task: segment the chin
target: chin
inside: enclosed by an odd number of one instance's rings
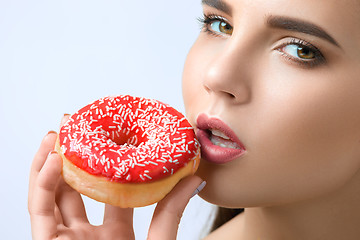
[[[240,200],[238,194],[234,194],[232,190],[226,187],[232,185],[227,182],[219,181],[219,179],[223,179],[222,175],[224,170],[225,170],[224,166],[218,166],[214,164],[209,163],[205,160],[201,160],[199,168],[195,175],[197,175],[207,182],[206,186],[199,194],[200,197],[209,203],[223,207],[230,208],[244,208],[243,204],[238,200]]]
[[[269,185],[263,185],[259,182],[255,183],[253,179],[241,178],[235,175],[232,170],[234,169],[236,164],[219,165],[210,163],[206,160],[202,160],[196,174],[197,175],[207,182],[206,187],[198,194],[201,198],[210,203],[221,207],[230,208],[266,207],[275,206],[281,204],[283,204],[285,199],[283,199],[277,193],[276,189],[270,190],[271,186]]]

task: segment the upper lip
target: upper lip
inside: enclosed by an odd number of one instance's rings
[[[226,135],[229,139],[237,144],[238,144],[241,149],[245,150],[245,146],[244,145],[240,140],[232,129],[225,123],[220,119],[215,117],[209,117],[205,114],[203,113],[198,116],[197,121],[197,128],[203,130],[211,131],[212,130],[217,130],[221,132]]]

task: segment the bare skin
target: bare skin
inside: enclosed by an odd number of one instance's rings
[[[229,208],[246,208],[245,212],[212,234],[207,239],[279,240],[284,239],[360,239],[360,231],[357,226],[360,220],[360,110],[360,2],[351,0],[340,1],[328,0],[313,1],[309,0],[274,0],[270,1],[250,0],[226,0],[222,1],[203,1],[205,20],[204,27],[188,56],[185,66],[183,80],[183,93],[187,116],[195,127],[200,113],[223,121],[232,129],[247,149],[245,154],[221,165],[203,158],[198,173],[208,184],[200,196],[212,203]]]
[[[34,158],[31,170],[30,177],[28,206],[31,219],[32,235],[34,240],[65,239],[87,240],[96,239],[122,239],[126,240],[135,239],[133,229],[133,209],[124,209],[108,205],[105,208],[103,224],[99,226],[94,226],[89,223],[81,196],[64,182],[61,176],[62,161],[58,154],[53,151],[57,135],[55,132],[49,132],[44,138],[37,153]],[[155,210],[148,234],[148,239],[176,239],[177,231],[181,216],[189,200],[196,189],[202,181],[198,176],[191,176],[183,180],[162,200],[158,204]],[[66,116],[62,121],[66,121]]]

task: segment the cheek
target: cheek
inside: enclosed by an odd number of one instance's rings
[[[262,120],[256,122],[255,131],[249,133],[249,160],[254,162],[248,164],[248,170],[256,175],[258,179],[250,177],[253,182],[257,182],[262,189],[262,193],[275,201],[292,201],[314,197],[334,190],[342,186],[356,174],[359,168],[360,160],[359,144],[360,134],[360,99],[353,87],[330,83],[333,79],[329,78],[323,80],[319,78],[317,82],[293,84],[293,89],[288,85],[283,85],[284,89],[278,87],[274,94],[263,94],[263,103],[259,105],[258,112],[255,118]],[[291,79],[292,83],[303,79]],[[342,88],[348,91],[343,92]]]
[[[207,96],[201,80],[202,79],[202,75],[205,71],[204,67],[204,63],[199,58],[199,56],[203,56],[203,53],[199,50],[198,43],[195,43],[191,49],[187,57],[184,67],[183,75],[182,80],[182,90],[185,109],[187,117],[193,125],[196,117],[193,115],[201,109],[204,109],[206,106],[206,100]]]

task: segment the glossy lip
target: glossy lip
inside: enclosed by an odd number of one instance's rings
[[[200,114],[197,119],[197,129],[196,134],[198,138],[201,145],[202,158],[212,163],[221,164],[229,162],[239,157],[245,153],[246,149],[233,130],[221,120],[213,117],[209,117],[205,114]],[[214,129],[218,130],[222,132],[234,142],[239,146],[239,149],[227,148],[218,146],[213,144],[210,139],[210,135],[209,130]]]

